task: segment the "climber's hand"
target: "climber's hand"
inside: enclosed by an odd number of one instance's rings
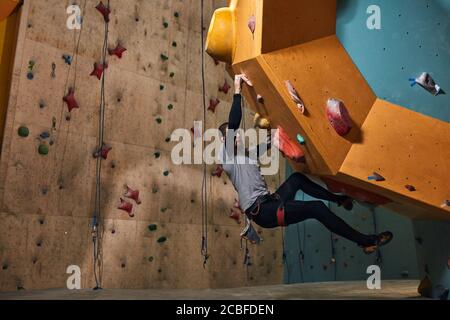
[[[235,94],[240,94],[242,90],[242,84],[243,80],[248,86],[253,86],[252,82],[247,78],[245,74],[240,74],[235,76]]]

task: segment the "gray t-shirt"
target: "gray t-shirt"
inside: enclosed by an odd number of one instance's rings
[[[261,173],[260,167],[258,163],[254,161],[252,162],[248,156],[244,155],[235,155],[234,157],[227,154],[225,149],[225,145],[222,143],[219,152],[221,163],[225,172],[226,172],[239,196],[239,200],[241,207],[244,211],[251,207],[258,197],[269,193],[266,182]]]

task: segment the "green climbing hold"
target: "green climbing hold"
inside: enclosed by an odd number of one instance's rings
[[[171,139],[172,138],[168,137],[165,139],[165,143],[166,141],[167,143],[171,141]]]
[[[174,17],[178,18],[179,17],[179,13],[177,12],[175,12],[174,15]]]
[[[298,134],[297,137],[298,142],[302,145],[306,144],[305,143],[305,140],[302,135]]]
[[[177,47],[177,42],[175,41],[172,42],[172,47]]]
[[[162,123],[162,119],[159,117],[157,117],[156,120],[157,123],[160,124]]]
[[[157,225],[156,224],[152,224],[148,226],[148,229],[153,232],[154,231],[158,230],[157,229]]]
[[[161,212],[163,213],[167,211],[167,208],[161,208]]]
[[[163,236],[161,237],[156,241],[159,243],[164,243],[167,239],[167,238]]]
[[[163,172],[164,177],[165,176],[168,176],[169,174],[169,170],[168,172],[167,170]]]
[[[161,92],[163,89],[164,91],[165,86],[161,84],[160,87]]]
[[[174,106],[172,105],[174,104],[170,104],[167,106],[168,110],[172,110]]]
[[[168,23],[164,21],[163,24],[164,28],[168,28],[169,24]]]
[[[176,73],[172,72],[168,75],[172,78],[173,78],[175,74]]]
[[[166,54],[161,54],[160,56],[163,61],[167,61],[169,59],[168,56],[164,55]]]
[[[153,258],[152,256],[148,258],[148,261],[151,262],[154,260],[154,256]]]
[[[29,129],[27,127],[23,126],[22,126],[18,129],[18,133],[20,137],[28,137],[29,133]]]
[[[49,148],[47,144],[41,144],[38,149],[39,154],[42,155],[47,155],[49,152]]]
[[[152,189],[152,193],[155,194],[158,192],[158,188],[157,187],[153,187]]]
[[[154,153],[155,158],[159,158],[161,155],[162,154],[158,151]]]

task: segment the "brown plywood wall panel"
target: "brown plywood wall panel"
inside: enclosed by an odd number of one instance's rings
[[[112,148],[107,159],[102,162],[101,189],[101,244],[100,265],[102,285],[106,288],[184,288],[231,287],[254,284],[280,283],[282,279],[281,231],[261,231],[266,241],[259,247],[250,247],[254,263],[248,270],[243,265],[244,251],[240,249],[240,226],[227,216],[236,195],[229,179],[210,176],[215,165],[207,165],[209,257],[205,270],[200,252],[201,238],[201,190],[203,167],[198,165],[175,166],[171,160],[171,151],[175,143],[166,140],[176,128],[191,129],[194,120],[203,120],[203,102],[201,69],[200,2],[195,0],[186,1],[140,0],[112,1],[111,22],[109,28],[109,46],[113,47],[119,42],[128,49],[122,59],[108,57],[109,66],[106,72],[105,140]],[[24,2],[0,167],[0,290],[64,288],[67,280],[66,268],[73,264],[81,267],[83,288],[95,287],[91,229],[94,201],[96,162],[92,155],[97,143],[101,83],[91,73],[95,62],[100,62],[104,26],[102,17],[94,8],[98,2],[93,0],[81,1],[81,8],[86,3],[77,56],[75,48],[80,32],[66,29],[66,8],[72,1],[48,0],[32,0]],[[206,111],[206,128],[216,127],[227,120],[233,89],[227,94],[217,91],[226,81],[231,87],[233,82],[226,72],[223,64],[216,65],[213,59],[205,56],[206,104],[217,98],[220,102],[215,113]],[[134,218],[116,208],[126,184],[140,191],[141,205],[133,204]],[[69,113],[62,99],[72,85],[80,107]],[[205,28],[215,8],[226,5],[225,1],[205,1]],[[37,150],[42,140],[51,143],[48,155],[39,155]],[[275,190],[280,180],[280,176],[267,177],[271,190]],[[253,113],[246,107],[245,114],[246,128],[252,126]],[[26,79],[30,60],[35,62],[33,80]],[[22,125],[30,130],[29,137],[23,138],[16,133]],[[71,66],[67,65],[62,58],[64,54],[75,55]],[[50,133],[50,139],[38,138],[44,132]],[[168,238],[164,243],[157,243],[160,237]],[[51,76],[53,62],[55,66],[55,77]],[[154,223],[157,227],[156,232],[149,229]]]

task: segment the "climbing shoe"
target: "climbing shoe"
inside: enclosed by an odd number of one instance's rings
[[[377,237],[376,244],[372,246],[364,247],[363,248],[364,253],[367,254],[371,254],[377,251],[378,248],[387,244],[393,239],[393,235],[392,232],[386,231],[387,232],[380,233]]]
[[[344,196],[341,201],[338,202],[338,206],[341,207],[343,207],[345,210],[350,211],[353,209],[353,199],[347,196]]]

